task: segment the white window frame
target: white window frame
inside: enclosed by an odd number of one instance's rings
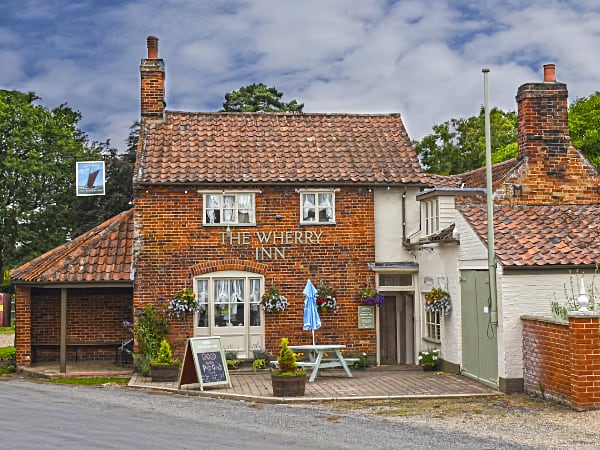
[[[261,299],[264,292],[264,277],[260,275],[247,272],[228,271],[224,272],[217,272],[195,277],[194,280],[194,290],[201,306],[200,311],[196,313],[195,324],[196,328],[218,329],[217,322],[215,319],[215,306],[240,304],[252,309],[253,313],[244,318],[244,324],[247,326],[264,326],[264,315],[260,306]],[[230,298],[219,300],[218,296],[217,287],[219,281],[226,282],[241,281],[243,297],[238,299]],[[229,325],[232,317],[228,317],[223,320],[230,322],[222,325]],[[253,317],[259,322],[254,322]],[[228,291],[228,295],[233,293]],[[254,316],[256,312],[259,316]]]
[[[423,219],[423,228],[426,236],[428,236],[438,232],[439,230],[439,199],[436,197],[431,199],[425,200],[421,202],[422,207]]]
[[[300,195],[300,225],[331,225],[336,223],[335,208],[335,192],[338,190],[330,189],[323,189],[305,190],[296,190]],[[305,219],[305,211],[308,209],[314,209],[313,220],[309,220]],[[330,203],[322,203],[322,196],[329,195],[332,197]],[[326,220],[320,220],[320,212],[323,212],[327,216],[332,216]],[[314,204],[311,202],[305,204],[307,196],[314,196]]]
[[[256,226],[256,213],[255,192],[251,191],[229,191],[225,192],[203,192],[203,226]],[[248,222],[239,222],[240,214],[249,214]],[[211,222],[209,215],[211,211],[219,212],[213,216],[217,221]],[[246,200],[247,196],[250,200],[250,206],[240,200]],[[219,200],[216,204],[214,201],[215,198]],[[230,202],[233,197],[233,203]]]
[[[431,311],[425,310],[425,318],[424,322],[425,328],[425,338],[437,342],[441,342],[441,311]]]

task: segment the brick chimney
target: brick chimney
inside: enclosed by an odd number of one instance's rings
[[[165,90],[165,74],[164,61],[158,58],[158,38],[150,35],[147,39],[147,51],[148,55],[147,59],[142,59],[140,67],[141,83],[141,117],[143,121],[150,122],[163,122],[165,118],[165,108],[166,104],[164,100]]]
[[[507,177],[508,183],[519,189],[510,201],[522,204],[550,205],[563,204],[595,204],[599,202],[598,186],[600,178],[596,169],[571,143],[568,126],[568,106],[567,101],[568,93],[566,84],[556,82],[555,64],[546,64],[544,68],[544,82],[522,84],[517,91],[516,99],[518,106],[518,158],[520,162],[518,169]]]
[[[568,107],[567,103],[568,93],[566,84],[556,82],[555,64],[546,64],[544,68],[544,81],[540,83],[528,83],[521,86],[518,90],[516,98],[518,105],[518,155],[519,159],[527,158],[531,161],[543,160],[549,158],[554,158],[565,153],[571,144],[568,127]]]

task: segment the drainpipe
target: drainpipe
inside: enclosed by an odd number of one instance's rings
[[[493,202],[492,179],[491,154],[491,140],[489,111],[488,94],[488,77],[489,69],[485,68],[482,70],[484,77],[484,103],[485,125],[486,174],[487,204],[487,223],[488,245],[488,265],[490,309],[490,323],[494,326],[498,326],[497,296],[496,277],[496,270],[494,244]]]

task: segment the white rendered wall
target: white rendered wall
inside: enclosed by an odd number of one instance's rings
[[[374,192],[375,243],[375,262],[414,262],[415,258],[404,247],[402,241],[402,226],[403,222],[402,209],[402,197],[404,192],[404,188],[376,188]],[[416,188],[407,188],[405,201],[406,215],[406,230],[407,234],[419,227],[419,204],[414,197],[420,191]]]

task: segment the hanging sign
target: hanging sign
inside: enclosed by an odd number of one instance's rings
[[[85,161],[85,162],[76,162],[76,196],[88,196],[105,195],[105,168],[104,161]]]
[[[206,386],[214,386],[225,385],[231,388],[232,387],[224,353],[221,344],[220,337],[216,336],[208,337],[188,338],[179,382],[179,386],[187,384],[199,383],[201,391]]]

